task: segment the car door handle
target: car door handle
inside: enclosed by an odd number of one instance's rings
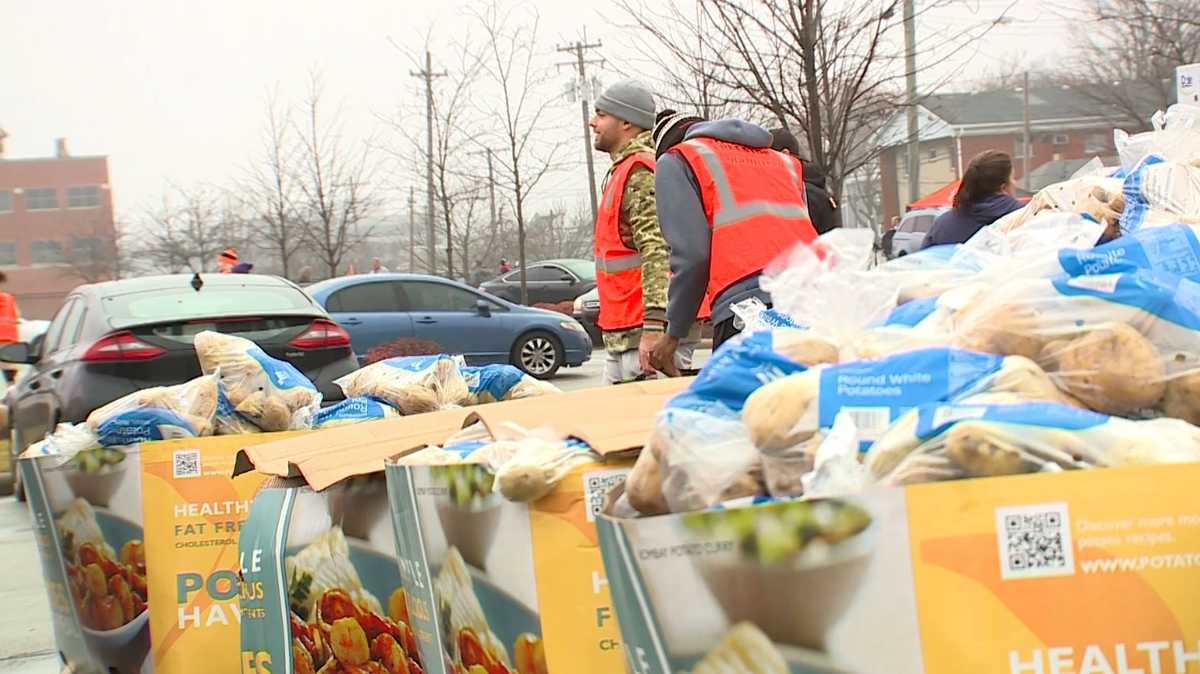
[[[425,318],[416,319],[415,322],[421,324],[433,324],[437,323],[436,319],[429,317],[423,317]]]
[[[39,390],[41,387],[41,383],[39,379],[35,379],[29,382],[28,388],[31,390]]]
[[[347,326],[355,326],[359,325],[363,322],[358,319],[346,319],[338,322],[342,325]]]
[[[60,379],[63,375],[63,369],[58,369],[50,372],[49,375],[54,379]]]

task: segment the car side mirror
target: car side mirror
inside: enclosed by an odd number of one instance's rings
[[[23,343],[11,343],[0,347],[0,361],[8,363],[21,364],[32,364],[37,362],[36,353],[29,344]]]
[[[486,301],[481,299],[476,301],[476,310],[478,315],[482,317],[490,317],[492,314],[490,304]]]

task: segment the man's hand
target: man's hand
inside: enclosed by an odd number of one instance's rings
[[[647,331],[643,330],[639,343],[639,362],[642,372],[647,375],[653,375],[656,371],[651,363],[651,355],[653,350],[660,341],[665,337],[665,333],[661,332]]]
[[[649,356],[650,365],[655,369],[671,377],[679,377],[680,373],[676,365],[675,357],[679,341],[675,336],[663,335],[653,347]]]

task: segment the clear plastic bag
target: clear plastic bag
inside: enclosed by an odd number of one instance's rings
[[[1174,391],[1171,401],[1181,407],[1191,407],[1177,400],[1195,381],[1200,368],[1200,284],[1170,274],[1139,271],[1125,273],[1043,279],[1016,279],[979,296],[973,304],[955,313],[955,345],[961,348],[1009,356],[1020,355],[1037,362],[1066,395],[1100,412],[1119,415],[1140,415],[1166,412],[1168,387]]]
[[[81,452],[102,448],[95,433],[85,424],[59,423],[53,432],[42,440],[32,444],[22,453],[21,458],[27,458],[51,456],[60,456],[64,462]]]
[[[204,330],[195,336],[194,345],[203,372],[207,375],[218,373],[226,397],[237,413],[264,431],[278,431],[310,428],[312,416],[320,409],[321,395],[313,384],[292,364],[270,357],[252,341],[241,337]]]
[[[164,439],[213,435],[219,394],[218,374],[210,374],[176,386],[148,388],[122,397],[92,412],[85,424],[103,446],[123,446]]]
[[[1185,163],[1189,163],[1200,160],[1200,130],[1189,128],[1169,128],[1132,135],[1120,129],[1114,131],[1114,145],[1120,158],[1122,167],[1127,173],[1149,156],[1158,154],[1163,160]]]
[[[517,427],[500,432],[496,441],[480,450],[478,456],[495,475],[494,489],[510,501],[519,502],[535,501],[550,493],[573,468],[595,460],[595,456],[584,442],[566,438],[549,429],[524,430]]]
[[[469,392],[469,396],[465,404],[474,405],[561,393],[554,385],[526,375],[519,369],[510,365],[488,365],[479,367],[462,367],[461,371]]]
[[[1179,103],[1171,105],[1166,111],[1157,111],[1151,118],[1155,131],[1168,130],[1190,129],[1200,131],[1200,105],[1189,103]]]
[[[364,397],[348,398],[336,404],[321,410],[313,418],[313,428],[328,428],[399,417],[399,412],[388,403],[374,398]]]
[[[802,494],[809,499],[843,496],[861,492],[867,483],[866,471],[860,459],[856,429],[851,416],[845,413],[839,413],[828,435],[821,443],[816,452],[814,470],[802,477]]]
[[[1075,469],[1200,461],[1200,429],[1178,419],[1128,420],[1050,403],[1024,402],[1002,404],[982,400],[976,403],[920,406],[905,416],[869,452],[864,462],[873,480],[890,485],[904,485],[935,481]]]
[[[248,419],[244,417],[237,412],[225,393],[223,387],[218,386],[218,403],[214,421],[215,435],[237,435],[262,433],[262,430]]]
[[[1134,232],[1143,227],[1165,225],[1175,223],[1200,224],[1200,167],[1182,162],[1168,161],[1156,154],[1147,157],[1133,168],[1124,183],[1124,196],[1126,207],[1121,217],[1120,226],[1124,232]]]
[[[375,363],[339,379],[335,383],[342,388],[347,397],[375,397],[387,402],[405,415],[417,414],[462,406],[470,401],[470,392],[462,371],[463,363],[461,358],[443,354],[434,356],[401,357],[389,359]]]
[[[660,413],[653,432],[626,480],[625,492],[631,506],[645,516],[702,510],[727,500],[766,493],[762,480],[760,459],[741,420],[728,409],[715,404],[705,410],[669,406]]]
[[[1012,233],[1033,223],[1038,217],[1048,214],[1086,214],[1114,231],[1120,221],[1121,214],[1125,207],[1125,199],[1122,180],[1101,175],[1089,175],[1053,184],[1039,191],[1026,206],[999,219],[988,228],[1004,233]]]

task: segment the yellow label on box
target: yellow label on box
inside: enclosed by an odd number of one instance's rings
[[[907,489],[913,567],[925,670],[929,674],[1190,674],[1200,672],[1200,511],[1194,491],[1200,482],[1200,465],[1172,467],[1127,468],[930,484]]]
[[[565,670],[581,674],[607,674],[624,671],[624,653],[597,537],[594,521],[610,488],[629,473],[631,462],[605,465],[592,464],[571,472],[550,495],[532,504],[530,514],[536,584],[547,662],[551,671]]]
[[[280,435],[205,437],[145,444],[141,446],[142,489],[152,654],[156,673],[165,674],[241,672],[239,594],[255,588],[242,588],[239,581],[238,534],[253,499],[266,476],[253,472],[231,479],[236,452],[249,444],[277,439]]]

